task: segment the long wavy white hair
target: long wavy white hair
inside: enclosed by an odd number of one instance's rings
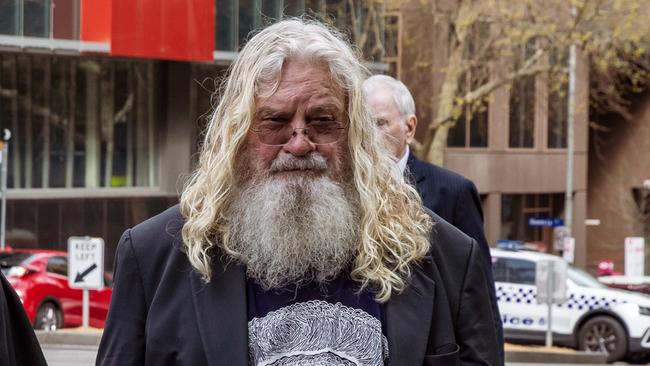
[[[228,220],[224,213],[231,203],[237,175],[235,164],[249,130],[256,108],[256,100],[263,84],[265,92],[270,84],[275,91],[279,83],[283,64],[291,59],[307,60],[326,65],[333,81],[345,91],[349,121],[347,144],[351,161],[352,173],[360,207],[358,247],[350,276],[364,288],[371,286],[376,292],[376,300],[386,302],[391,295],[404,289],[411,273],[411,266],[426,255],[429,249],[429,234],[432,224],[430,216],[424,211],[418,193],[406,183],[394,160],[383,146],[379,133],[365,105],[362,84],[367,72],[357,55],[339,32],[316,21],[293,18],[278,22],[266,28],[251,38],[232,65],[227,78],[222,85],[220,101],[212,115],[201,150],[198,166],[185,187],[180,200],[181,211],[186,220],[182,230],[185,250],[191,264],[201,274],[204,281],[209,282],[212,275],[212,256],[226,253],[235,258],[239,255],[228,246]]]

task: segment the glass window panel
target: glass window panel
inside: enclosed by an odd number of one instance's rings
[[[82,60],[73,57],[18,54],[1,54],[0,59],[0,85],[9,92],[0,94],[0,122],[12,130],[8,186],[12,188],[87,187],[156,186],[158,182],[157,145],[159,138],[156,126],[160,97],[155,62],[87,58]]]
[[[20,9],[19,0],[0,0],[0,34],[16,35],[20,35]]]
[[[50,29],[50,0],[24,0],[24,16],[23,35],[34,37],[49,37]]]
[[[535,76],[528,76],[518,79],[513,83],[510,94],[509,133],[509,146],[515,148],[532,148],[534,145],[534,124],[535,102]]]
[[[60,203],[56,200],[39,200],[37,203],[37,209],[36,213],[37,217],[37,229],[38,245],[40,248],[55,249],[60,248],[61,244],[67,240],[67,238],[64,239],[59,236],[60,227],[63,219],[59,211]]]
[[[550,207],[550,194],[539,194],[538,197],[538,207],[542,207],[545,208]]]
[[[51,64],[52,76],[52,82],[50,108],[50,136],[49,187],[65,187],[66,169],[66,152],[65,148],[66,128],[70,122],[69,119],[70,115],[68,111],[69,105],[69,94],[70,82],[69,77],[70,71],[68,58],[54,57]]]
[[[234,51],[238,48],[236,42],[237,38],[236,23],[237,25],[238,11],[237,0],[217,0],[216,11],[216,35],[215,39],[216,45],[215,50]]]
[[[471,120],[469,141],[470,147],[488,147],[488,106],[486,105],[484,106],[480,106],[473,114]]]
[[[7,207],[7,212],[14,218],[7,221],[7,243],[12,246],[34,248],[38,247],[38,238],[37,201],[33,200],[17,200]]]
[[[399,52],[398,48],[399,42],[399,16],[395,15],[385,16],[385,25],[384,36],[385,40],[384,44],[385,54],[386,57],[395,57],[399,56]]]
[[[506,274],[506,278],[505,282],[515,283],[520,284],[535,285],[535,273],[536,275],[535,263],[531,261],[509,258],[502,258],[505,262]]]
[[[524,219],[523,211],[524,195],[518,194],[502,194],[502,219],[501,238],[511,240],[524,240],[525,231],[527,224]]]
[[[283,5],[283,0],[266,0],[261,2],[261,9],[263,16],[271,19],[272,20],[276,20],[281,19],[282,15]]]
[[[53,38],[60,39],[78,39],[79,15],[79,0],[53,0],[52,13],[52,28]]]
[[[191,114],[192,122],[196,131],[195,138],[195,142],[192,146],[192,152],[193,164],[198,163],[198,152],[203,142],[205,130],[214,107],[215,100],[213,100],[218,87],[218,81],[223,75],[225,68],[214,65],[193,65],[192,70],[192,76],[191,93],[193,100]]]
[[[52,257],[48,259],[47,267],[46,268],[47,272],[48,272],[64,276],[68,276],[68,265],[66,257],[56,257]]]
[[[17,88],[17,63],[15,54],[5,53],[0,55],[0,87],[3,91],[0,95],[0,126],[10,129],[13,134],[9,152],[10,163],[8,171],[7,183],[9,188],[17,188],[21,187],[21,165],[19,148],[21,146],[14,141],[19,141],[20,136],[19,132],[18,109],[19,94]]]
[[[461,116],[455,123],[453,127],[450,128],[447,139],[447,145],[450,147],[464,147],[466,142],[465,143],[466,129],[466,121],[464,116]]]
[[[391,76],[397,79],[399,79],[398,73],[399,71],[398,64],[396,61],[383,59],[385,60],[383,61],[388,64],[388,70],[387,75]]]
[[[32,114],[31,120],[32,124],[31,136],[26,136],[31,139],[32,154],[33,163],[31,168],[32,182],[32,187],[37,188],[46,188],[48,184],[47,179],[44,179],[42,168],[45,162],[47,156],[49,161],[49,102],[51,79],[49,57],[45,56],[34,56],[33,61],[31,91],[32,96],[30,109]]]
[[[288,15],[289,16],[299,16],[305,13],[305,1],[303,0],[285,0],[284,3],[284,14]]]
[[[547,135],[549,148],[567,148],[567,131],[568,109],[568,94],[563,90],[552,90],[549,95],[548,127],[548,131]]]
[[[528,195],[523,195],[525,196],[526,208],[534,208],[538,207],[536,203],[538,203],[536,201],[537,195],[533,194],[526,194]]]
[[[261,7],[260,0],[239,0],[239,14],[238,19],[239,23],[238,28],[239,42],[238,46],[241,47],[245,44],[251,34],[251,32],[257,29],[261,26]]]
[[[326,9],[326,1],[324,0],[305,0],[305,7],[307,11],[309,11],[313,13],[325,13]]]

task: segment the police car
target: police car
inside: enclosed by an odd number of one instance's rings
[[[563,304],[553,305],[552,314],[552,327],[554,344],[566,346],[582,350],[607,353],[609,362],[620,360],[624,358],[637,360],[647,358],[650,353],[650,296],[642,294],[608,288],[589,274],[570,265],[567,271],[567,300]],[[544,343],[547,326],[547,306],[537,302],[537,288],[535,284],[536,262],[543,260],[558,260],[557,256],[542,253],[512,250],[492,249],[491,252],[497,299],[503,323],[505,340],[512,342]]]

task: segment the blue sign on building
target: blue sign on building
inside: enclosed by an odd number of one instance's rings
[[[563,219],[559,218],[545,217],[530,217],[528,220],[528,225],[534,227],[553,227],[562,226],[565,224],[564,223]]]

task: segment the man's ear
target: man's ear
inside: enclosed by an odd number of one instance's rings
[[[409,144],[413,141],[417,125],[417,117],[413,114],[411,114],[407,119],[405,123],[406,123],[406,143]]]

